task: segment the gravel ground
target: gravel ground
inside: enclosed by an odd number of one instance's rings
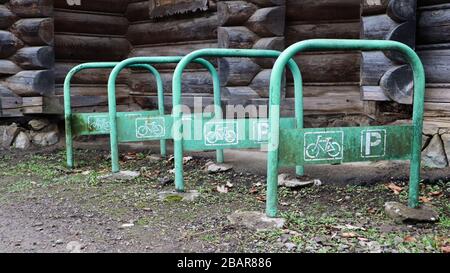
[[[104,151],[76,150],[78,166],[73,172],[64,168],[64,151],[16,152],[0,151],[0,252],[7,252],[354,252],[450,252],[450,181],[438,180],[421,187],[422,201],[434,206],[441,213],[440,223],[410,225],[393,223],[384,213],[383,206],[386,201],[407,202],[407,185],[401,180],[384,180],[374,184],[361,181],[361,185],[337,185],[326,183],[319,186],[296,189],[281,188],[280,193],[281,214],[287,221],[283,230],[258,232],[230,224],[226,217],[238,209],[264,212],[265,202],[265,177],[251,173],[230,171],[219,174],[209,174],[203,169],[208,159],[196,156],[186,164],[185,171],[187,187],[201,192],[201,197],[193,203],[182,202],[175,198],[163,201],[158,201],[158,192],[173,189],[173,162],[169,160],[157,160],[148,153],[123,153],[121,163],[123,169],[140,171],[140,177],[128,182],[103,180],[99,177],[109,172],[108,154]]]

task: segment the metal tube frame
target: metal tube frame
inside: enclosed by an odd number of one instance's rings
[[[181,94],[182,90],[182,76],[185,69],[190,63],[199,58],[208,57],[237,57],[260,58],[277,58],[281,55],[280,51],[273,50],[253,49],[235,49],[213,48],[195,50],[187,55],[180,61],[175,70],[172,83],[173,85],[173,107],[174,129],[179,128],[179,130],[174,130],[174,151],[175,173],[175,183],[176,191],[183,192],[185,189],[183,174],[183,151],[182,128]],[[301,73],[297,65],[293,60],[289,60],[287,64],[292,72],[294,77],[295,87],[295,107],[297,126],[299,128],[303,128],[303,102]],[[297,175],[303,175],[304,171],[303,166],[297,166],[296,171]],[[220,107],[220,105],[215,105],[216,107]],[[220,108],[218,111],[223,112]]]
[[[270,86],[269,139],[269,147],[267,166],[267,195],[266,212],[269,217],[276,217],[278,212],[278,182],[280,128],[279,129],[280,112],[280,104],[281,102],[280,91],[282,87],[282,77],[285,66],[294,56],[300,52],[319,50],[322,51],[343,50],[384,51],[396,51],[404,54],[405,59],[411,66],[414,74],[413,129],[410,172],[409,195],[409,200],[408,205],[413,208],[419,206],[419,190],[422,138],[424,103],[425,81],[425,74],[423,66],[420,59],[413,49],[404,44],[395,41],[377,40],[350,40],[328,39],[317,39],[313,40],[306,40],[295,44],[286,49],[276,61],[271,75]]]
[[[90,63],[84,63],[76,66],[71,69],[68,73],[65,78],[64,85],[64,97],[65,123],[66,145],[66,152],[67,168],[74,168],[73,141],[72,122],[72,118],[71,99],[70,95],[71,89],[71,81],[74,76],[79,72],[90,69],[110,69],[115,67],[120,62],[92,62]],[[159,103],[158,103],[159,109],[160,112],[164,113],[164,104],[159,102],[164,102],[163,83],[160,74],[153,66],[146,64],[134,64],[129,67],[142,68],[147,70],[156,78],[157,84],[157,88]],[[166,153],[166,142],[161,140],[161,154],[164,156]]]
[[[113,173],[119,172],[120,168],[119,161],[118,143],[117,124],[117,115],[115,91],[116,79],[120,72],[125,68],[131,65],[138,64],[151,64],[174,63],[178,63],[182,60],[183,56],[167,56],[163,57],[159,56],[153,57],[135,57],[124,60],[115,66],[110,75],[108,83],[108,102],[110,122],[110,136],[112,168]],[[220,108],[221,100],[219,76],[214,66],[206,60],[202,59],[197,59],[192,61],[205,67],[211,74],[213,81],[214,104]],[[224,162],[223,150],[217,150],[216,155],[216,159],[219,164]],[[159,103],[164,104],[164,99],[158,96]],[[215,115],[222,116],[222,112],[215,112]],[[160,115],[164,115],[163,111]]]

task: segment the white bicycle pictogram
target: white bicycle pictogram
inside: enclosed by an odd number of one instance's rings
[[[207,144],[215,144],[220,141],[224,141],[229,144],[234,143],[236,143],[237,139],[237,135],[235,131],[231,129],[227,128],[223,126],[216,125],[215,130],[211,131],[206,134],[206,140]]]
[[[92,130],[104,132],[106,132],[110,130],[110,124],[109,120],[101,118],[94,118],[92,122],[92,120],[89,120],[89,129]]]
[[[164,127],[159,124],[155,121],[145,121],[144,125],[139,126],[136,133],[138,138],[153,137],[159,137],[164,135]]]
[[[336,158],[340,156],[341,154],[342,148],[340,144],[332,139],[331,137],[323,138],[320,134],[317,138],[316,143],[313,143],[307,146],[306,150],[306,154],[308,158],[316,159],[319,158],[319,154],[322,152],[326,153],[330,158]]]

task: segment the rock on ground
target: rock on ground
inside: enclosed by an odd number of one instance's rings
[[[233,166],[228,164],[221,164],[210,162],[209,161],[206,165],[207,172],[210,173],[216,173],[225,172],[230,170],[233,169]]]
[[[2,144],[4,148],[8,148],[13,144],[15,139],[18,135],[21,130],[17,125],[17,124],[14,123],[8,126],[7,126],[3,133],[3,135]]]
[[[31,144],[30,138],[29,138],[28,134],[24,132],[20,132],[15,139],[14,144],[13,143],[14,148],[25,150],[29,148],[30,148]]]
[[[443,143],[445,151],[447,157],[447,161],[449,162],[450,165],[450,133],[446,133],[441,136]]]
[[[50,125],[50,122],[46,119],[34,119],[30,121],[29,120],[28,124],[33,130],[38,131],[42,130],[43,129],[49,125]]]
[[[385,205],[385,211],[387,214],[389,216],[397,222],[409,223],[422,222],[435,222],[439,220],[439,215],[432,207],[423,205],[423,206],[416,208],[410,208],[402,203],[394,202],[386,202]]]
[[[130,171],[121,171],[117,173],[111,173],[100,177],[100,179],[105,180],[112,180],[129,181],[134,179],[140,176],[140,172]]]
[[[161,201],[183,201],[190,202],[195,201],[199,196],[200,198],[200,194],[198,191],[192,190],[190,191],[183,192],[171,191],[167,191],[161,192],[158,194],[160,202]]]
[[[52,132],[35,133],[31,134],[33,144],[44,147],[47,146],[49,146],[57,144],[59,140],[59,135],[58,131],[50,131]]]
[[[430,168],[443,168],[447,167],[448,164],[446,156],[444,149],[444,146],[441,138],[440,135],[436,134],[437,135],[434,135],[429,144],[424,150],[422,153],[422,162],[423,166]]]
[[[237,211],[227,217],[230,222],[234,225],[241,225],[246,227],[250,229],[253,229],[257,231],[264,231],[277,229],[281,229],[285,224],[285,219],[281,218],[271,218],[267,217],[264,213],[252,211]]]
[[[304,179],[298,178],[288,174],[280,174],[278,177],[278,185],[290,188],[304,187],[307,186],[319,186],[323,183],[320,180],[316,179]]]

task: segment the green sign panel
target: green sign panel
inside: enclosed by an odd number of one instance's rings
[[[269,128],[269,124],[268,119],[264,118],[260,119],[242,119],[226,120],[203,117],[202,119],[183,116],[183,143],[184,149],[192,151],[203,151],[221,149],[257,149],[266,146],[268,142]],[[295,118],[282,118],[280,124],[281,128],[290,129],[295,128]]]
[[[158,111],[145,111],[141,112],[121,112],[117,113],[117,117],[119,133],[119,137],[125,142],[146,140],[151,139],[163,139],[167,135],[166,132],[171,130],[171,127],[167,128],[168,124],[171,126],[172,122],[166,123],[166,117],[160,117]],[[108,113],[79,113],[72,116],[72,129],[75,135],[102,135],[110,133],[110,121]]]
[[[303,129],[280,129],[280,165],[291,166],[309,164],[328,164],[382,160],[409,159],[411,155],[412,126],[383,126],[379,127],[359,127],[337,128]]]

